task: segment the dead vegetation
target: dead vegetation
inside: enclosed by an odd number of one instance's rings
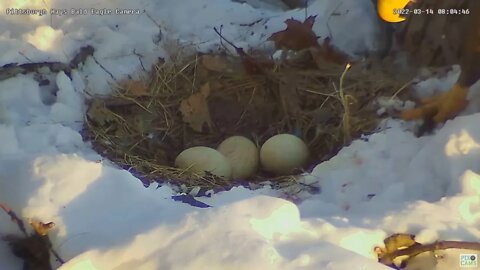
[[[145,78],[118,82],[112,96],[93,98],[90,103],[85,126],[87,139],[92,141],[95,148],[108,158],[123,167],[131,168],[148,181],[170,182],[183,187],[220,190],[233,184],[212,176],[203,177],[173,167],[174,160],[181,151],[194,146],[204,146],[216,148],[221,141],[230,136],[241,135],[250,138],[260,147],[267,138],[280,133],[291,133],[299,136],[306,142],[311,153],[309,165],[328,159],[342,147],[361,135],[372,131],[377,125],[375,99],[380,96],[392,96],[403,84],[387,76],[379,65],[366,61],[354,63],[344,54],[332,47],[328,38],[320,45],[312,29],[315,17],[311,15],[303,22],[292,19],[286,21],[286,29],[273,34],[268,40],[274,41],[278,49],[291,50],[275,60],[267,53],[246,52],[223,37],[218,29],[214,29],[224,43],[234,48],[235,55],[224,52],[209,54],[173,52],[169,62],[160,61]],[[267,172],[260,171],[251,179],[241,179],[251,183],[273,178]],[[278,183],[295,181],[295,176],[272,179]]]
[[[307,50],[288,61],[272,62],[270,68],[262,68],[262,73],[250,74],[244,67],[242,58],[225,54],[180,56],[169,63],[160,63],[154,67],[149,77],[143,81],[128,81],[119,83],[113,96],[93,99],[89,107],[86,125],[88,136],[98,150],[110,159],[123,166],[130,167],[149,180],[164,180],[191,187],[218,188],[230,184],[214,177],[206,179],[172,167],[173,161],[180,152],[187,148],[200,145],[216,148],[223,139],[233,135],[241,135],[251,138],[259,145],[272,136],[279,133],[295,133],[304,139],[311,151],[311,164],[327,159],[337,150],[362,134],[371,132],[377,123],[374,102],[379,95],[391,96],[400,86],[382,75],[379,70],[370,69],[364,64],[353,65],[347,72],[345,66],[316,59]],[[248,181],[257,181],[259,176],[264,179],[270,175],[259,171],[258,176]]]

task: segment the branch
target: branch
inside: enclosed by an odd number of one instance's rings
[[[225,38],[215,26],[214,29],[213,27],[214,30],[217,34],[223,40],[235,49],[235,50],[239,56],[246,56],[246,54],[242,48],[236,46],[230,41]]]
[[[44,67],[48,67],[52,72],[57,72],[64,71],[69,77],[72,69],[78,68],[79,64],[84,63],[89,56],[93,56],[94,48],[91,46],[87,46],[80,48],[80,50],[75,56],[68,64],[60,62],[49,62],[31,63],[27,63],[19,65],[16,63],[11,63],[0,67],[0,80],[3,80],[14,77],[19,74],[24,74],[32,72],[36,72],[40,69]]]
[[[252,75],[259,74],[263,74],[264,72],[262,66],[258,64],[256,60],[245,52],[242,48],[235,46],[232,42],[228,40],[219,32],[217,28],[214,27],[214,31],[219,35],[219,37],[235,49],[236,52],[240,57],[245,70],[247,73]]]
[[[15,212],[5,205],[6,204],[0,203],[0,208],[4,211],[10,216],[12,221],[17,224],[20,230],[26,236],[28,236],[28,234],[26,231],[25,225],[24,225],[23,221],[19,218],[18,217]]]
[[[453,249],[453,248],[457,249],[480,250],[480,242],[453,241],[438,241],[433,243],[424,245],[420,244],[416,244],[404,249],[394,251],[394,252],[385,254],[379,258],[379,262],[386,265],[392,265],[394,259],[400,256],[407,256],[410,258],[425,252],[440,250]]]

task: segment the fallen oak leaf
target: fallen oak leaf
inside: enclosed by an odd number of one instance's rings
[[[303,21],[305,22],[301,22],[292,18],[288,19],[284,22],[288,27],[284,30],[273,33],[267,40],[274,42],[277,50],[283,49],[299,51],[305,49],[312,47],[318,47],[317,37],[315,33],[312,29],[315,21],[316,16],[310,16]]]
[[[210,127],[213,125],[210,117],[210,113],[208,108],[208,104],[206,99],[210,93],[210,86],[208,82],[201,87],[199,92],[194,94],[183,100],[181,102],[179,109],[182,114],[184,122],[189,124],[192,129],[198,132],[202,132],[205,123]]]

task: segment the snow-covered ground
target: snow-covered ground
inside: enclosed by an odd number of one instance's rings
[[[80,47],[91,44],[95,49],[95,60],[91,58],[69,78],[63,73],[45,75],[52,83],[50,87],[39,86],[32,74],[18,75],[0,82],[0,202],[8,205],[21,216],[55,222],[56,228],[50,234],[54,247],[67,262],[59,268],[65,270],[95,269],[99,270],[214,269],[390,269],[376,262],[373,249],[392,233],[404,232],[417,235],[417,241],[426,243],[438,240],[480,241],[480,115],[474,114],[459,117],[447,123],[432,136],[417,138],[398,121],[386,120],[378,133],[354,142],[329,161],[320,164],[303,180],[321,187],[321,194],[305,196],[303,202],[297,205],[275,196],[276,192],[268,188],[253,191],[240,187],[199,200],[212,207],[198,208],[172,200],[173,191],[168,186],[144,188],[140,181],[126,171],[117,168],[92,150],[79,134],[84,116],[84,98],[90,94],[108,93],[112,77],[119,79],[139,72],[143,66],[148,67],[160,57],[168,58],[169,47],[184,45],[207,51],[218,47],[219,40],[212,27],[222,27],[223,36],[244,48],[273,46],[265,39],[272,33],[282,29],[286,18],[304,19],[305,10],[286,11],[260,1],[233,2],[226,0],[113,0],[105,1],[43,0],[2,0],[0,4],[0,64],[57,61],[68,62]],[[331,35],[335,46],[353,55],[381,49],[375,13],[370,0],[312,0],[308,8],[308,14],[318,14],[314,29],[319,36]],[[103,9],[127,8],[145,10],[147,14],[133,15],[20,16],[6,14],[6,8],[57,9],[87,8],[90,13],[92,8]],[[21,269],[21,261],[13,256],[5,243],[0,240],[0,270]],[[458,269],[458,254],[450,253],[429,269]],[[0,234],[20,233],[6,214],[0,213]],[[445,81],[431,80],[421,85],[424,92],[439,85],[445,88],[454,81],[454,74]],[[55,97],[51,93],[56,87],[59,91]]]

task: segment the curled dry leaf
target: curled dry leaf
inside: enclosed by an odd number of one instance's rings
[[[310,16],[303,22],[301,22],[292,18],[285,21],[287,27],[286,29],[272,34],[268,39],[269,40],[274,42],[277,49],[300,50],[319,46],[315,32],[312,29],[316,16]]]
[[[400,265],[404,265],[408,261],[409,257],[402,258],[399,260],[394,260],[397,258],[393,255],[399,250],[400,250],[419,245],[415,240],[415,236],[410,234],[398,233],[399,234],[394,234],[388,237],[384,240],[385,247],[376,247],[374,250],[378,257],[381,262],[387,265],[392,266],[397,264]]]
[[[192,129],[198,132],[202,132],[205,123],[210,127],[213,125],[210,117],[210,113],[208,108],[208,104],[206,99],[210,93],[210,87],[209,83],[207,83],[202,86],[199,92],[192,95],[186,99],[182,100],[179,109],[182,114],[184,122],[189,124]]]
[[[30,225],[31,225],[35,232],[37,234],[41,236],[46,236],[51,229],[55,227],[55,224],[52,222],[44,223],[41,221],[33,219],[29,219],[28,221]]]

